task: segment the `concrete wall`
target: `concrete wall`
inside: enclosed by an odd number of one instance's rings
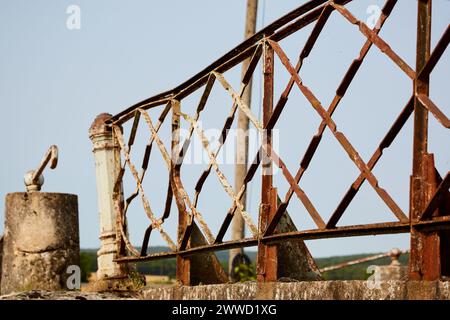
[[[148,288],[141,291],[142,300],[170,300],[174,299],[189,300],[231,300],[275,299],[286,300],[382,300],[386,299],[393,300],[423,299],[442,300],[450,300],[450,281],[442,282],[387,281],[383,281],[377,284],[373,282],[351,280],[353,281],[321,281],[286,283],[267,283],[259,286],[254,282],[235,284],[210,285],[190,287],[177,286],[161,288]]]

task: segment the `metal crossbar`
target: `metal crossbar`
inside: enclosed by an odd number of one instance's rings
[[[268,246],[293,239],[314,239],[409,232],[422,240],[450,229],[449,194],[450,180],[448,172],[443,179],[435,171],[433,161],[429,162],[426,170],[413,172],[411,183],[411,205],[409,214],[404,212],[385,189],[381,187],[373,171],[384,152],[392,143],[411,115],[417,118],[420,112],[430,112],[444,128],[450,129],[450,120],[420,86],[429,86],[429,76],[445,51],[450,41],[449,25],[432,53],[425,50],[427,46],[418,40],[417,57],[425,61],[414,70],[400,57],[379,34],[394,8],[398,0],[387,0],[376,25],[373,30],[353,15],[345,6],[349,1],[334,1],[314,0],[301,6],[260,31],[192,78],[174,89],[145,100],[112,117],[109,122],[123,155],[124,162],[115,185],[114,199],[116,204],[119,245],[128,249],[126,256],[119,250],[115,261],[121,262],[142,261],[165,258],[177,257],[183,261],[186,257],[212,251],[263,244]],[[414,83],[415,89],[412,95],[367,162],[363,160],[345,134],[337,129],[333,116],[369,52],[374,45],[385,55]],[[330,104],[326,109],[300,76],[300,72],[305,58],[309,56],[327,22],[333,13],[340,15],[351,24],[356,26],[366,40],[361,49],[345,73]],[[359,175],[350,186],[329,219],[325,221],[301,186],[301,181],[315,155],[327,127],[359,171]],[[271,135],[294,87],[306,98],[312,108],[321,118],[318,128],[305,151],[295,174],[291,173],[271,144]],[[234,190],[219,166],[217,157],[226,140],[238,109],[244,113],[263,138],[263,142],[249,167],[241,190]],[[393,222],[337,227],[338,222],[366,180],[399,221]],[[279,168],[290,187],[282,199],[277,193],[278,204],[271,203],[263,193],[273,190],[271,178],[263,181],[261,207],[258,224],[254,223],[241,202],[247,187],[265,158]],[[273,70],[273,56],[278,57],[290,77],[277,102],[273,105],[273,72],[265,74],[264,120],[259,120],[241,98],[259,62],[263,63],[263,70]],[[215,172],[224,191],[233,201],[215,237],[197,207],[199,197],[211,171]],[[207,104],[211,91],[218,82],[234,101],[224,122],[218,147],[214,151],[198,123]],[[154,141],[168,170],[168,187],[164,212],[161,218],[156,217],[146,196],[142,185],[148,166]],[[193,200],[189,196],[180,178],[180,167],[196,133],[209,157],[208,164],[195,184]],[[126,231],[126,215],[130,204],[139,194],[150,223],[146,231],[140,252],[131,244]],[[318,229],[286,232],[275,232],[294,194],[303,205]],[[315,24],[294,66],[278,42],[315,21]],[[141,118],[147,123],[150,135],[145,151],[140,174],[129,158]],[[224,242],[223,239],[236,212],[242,216],[253,236],[241,240]],[[222,74],[246,59],[250,60],[239,89],[235,90]],[[174,242],[163,229],[164,223],[169,216],[173,197],[177,205],[179,216],[178,239]],[[172,251],[158,254],[146,254],[151,233],[154,228],[158,231]],[[181,100],[204,87],[194,116],[182,111]],[[171,150],[167,150],[159,135],[160,128],[171,112],[172,118],[172,139]],[[417,263],[426,265],[429,240],[423,240],[420,255],[412,249],[410,271],[414,276]],[[122,180],[127,167],[137,184],[134,192],[124,201],[121,193]],[[189,244],[195,231],[194,223],[198,223],[205,242],[194,247]],[[180,120],[189,123],[189,132],[181,147],[179,134]],[[124,139],[121,126],[128,121],[133,121],[127,145]],[[158,107],[163,109],[155,124],[146,109]],[[419,15],[430,9],[431,0],[419,0]],[[425,151],[420,158],[414,153],[413,162],[424,163],[423,159],[432,156]],[[432,182],[425,172],[433,171],[436,178]],[[258,264],[270,264],[269,259],[260,258]],[[419,20],[418,35],[426,29]],[[431,15],[425,16],[431,25]],[[415,132],[420,128],[415,122]]]

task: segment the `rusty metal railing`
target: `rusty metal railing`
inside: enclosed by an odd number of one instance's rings
[[[392,261],[391,264],[400,265],[398,260],[401,254],[405,254],[410,252],[407,250],[393,249],[388,252],[369,256],[344,262],[334,265],[327,266],[320,269],[321,274],[322,273],[341,269],[360,264],[374,261],[379,260],[383,258],[390,257]]]
[[[429,76],[446,49],[450,40],[450,30],[448,26],[432,53],[430,47],[431,0],[419,0],[418,13],[418,38],[416,71],[410,66],[378,35],[396,4],[397,0],[387,0],[377,23],[373,30],[355,17],[344,5],[352,1],[337,1],[314,0],[306,3],[263,29],[178,87],[145,100],[112,117],[109,122],[125,160],[115,184],[114,198],[117,217],[117,262],[123,263],[177,257],[177,277],[183,284],[189,284],[189,257],[209,252],[239,247],[258,246],[258,270],[263,270],[264,276],[257,278],[262,281],[276,281],[276,264],[277,244],[295,239],[302,240],[382,234],[411,233],[410,277],[416,279],[436,279],[450,272],[448,252],[450,245],[449,172],[442,178],[434,167],[433,155],[426,152],[427,114],[431,113],[446,129],[450,128],[450,120],[428,96]],[[377,47],[412,81],[414,92],[366,164],[343,132],[339,131],[332,117],[372,46]],[[299,75],[304,60],[310,53],[332,13],[342,15],[349,23],[354,25],[366,39],[358,55],[348,68],[330,105],[324,106]],[[327,127],[360,172],[328,220],[323,219],[302,187],[301,181],[310,164]],[[317,132],[311,139],[297,171],[292,173],[271,145],[271,135],[294,87],[299,90],[322,119]],[[405,213],[385,189],[381,188],[372,170],[412,114],[414,114],[414,145],[410,213]],[[227,137],[237,110],[243,111],[260,134],[264,136],[263,143],[248,169],[244,186],[235,192],[217,163],[216,158]],[[338,227],[337,224],[366,180],[391,211],[397,221],[391,222]],[[224,123],[219,147],[214,153],[198,124],[212,88],[217,82],[233,98],[233,105]],[[221,184],[233,203],[227,212],[218,233],[213,233],[197,208],[198,197],[206,180],[212,170],[216,172]],[[146,175],[151,150],[154,142],[162,155],[169,174],[169,184],[163,215],[157,217],[146,197],[142,183]],[[263,175],[259,221],[257,225],[245,210],[240,200],[265,157],[279,168],[289,185],[289,189],[284,196],[279,196],[272,184],[272,175]],[[194,133],[198,135],[209,157],[209,164],[197,181],[192,199],[180,178],[180,169]],[[316,225],[316,229],[288,232],[276,232],[277,227],[294,194],[304,206]],[[126,214],[131,202],[139,195],[150,222],[143,239],[140,252],[131,243],[126,232]],[[258,119],[241,98],[260,60],[263,64],[263,120]],[[296,64],[292,64],[278,42],[314,22],[313,28]],[[148,127],[150,134],[140,173],[130,158],[138,126],[143,119]],[[252,237],[236,241],[222,241],[233,217],[237,212],[242,215]],[[278,57],[291,77],[278,100],[274,104],[273,95],[274,74],[273,70],[274,56]],[[251,59],[239,89],[233,88],[222,74],[246,59]],[[159,232],[172,251],[147,255],[150,236],[154,229]],[[171,240],[163,225],[170,215],[172,197],[178,208],[178,238]],[[181,106],[182,100],[202,88],[203,92],[194,115],[186,114]],[[136,183],[136,190],[124,200],[122,194],[122,180],[126,169],[130,171]],[[158,133],[164,121],[171,121],[172,129],[171,150],[167,150]],[[181,121],[186,121],[190,127],[188,137],[181,146],[178,130]],[[131,132],[126,142],[120,125],[133,120]],[[193,232],[201,231],[205,241],[194,245],[190,242]],[[153,120],[146,110],[150,108],[161,108],[160,116]]]

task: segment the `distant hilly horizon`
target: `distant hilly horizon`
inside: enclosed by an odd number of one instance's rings
[[[370,261],[354,265],[339,269],[329,271],[323,274],[324,280],[366,280],[372,273],[374,269],[368,268],[373,265],[387,265],[391,263],[390,257],[385,257],[374,261]],[[136,263],[137,270],[143,274],[166,275],[174,279],[176,272],[176,258],[168,258],[159,260]],[[363,253],[359,254],[314,258],[316,263],[319,268],[327,267],[354,260],[371,256],[379,253]],[[97,249],[93,248],[81,249],[81,262],[86,273],[97,271]],[[223,250],[214,252],[222,265],[226,270],[228,263],[228,250]],[[150,246],[147,253],[154,253],[170,251],[169,247],[161,246]],[[255,267],[257,252],[249,250],[246,253],[252,262],[253,268]],[[402,265],[407,265],[410,254],[404,254],[400,256],[399,260]],[[136,249],[139,250],[138,246]]]
[[[313,257],[319,265],[321,265],[320,261],[326,261],[330,259],[334,261],[335,259],[340,261],[336,263],[344,262],[379,254],[383,253],[385,252],[369,252],[367,253],[361,253],[345,255],[338,255],[318,257]],[[149,246],[147,253],[150,254],[165,252],[171,252],[170,248],[165,246]],[[224,250],[220,251],[216,251],[215,253],[218,257],[219,261],[223,263],[228,261],[228,250]],[[257,253],[257,251],[249,250],[245,250],[245,252],[252,262],[255,262]],[[81,248],[80,250],[83,252],[95,252],[99,250],[95,248]],[[400,260],[404,260],[405,256],[409,256],[407,254],[402,256]],[[379,260],[382,261],[387,259],[389,261],[389,257]],[[137,250],[140,251],[141,247],[136,247]],[[386,262],[382,264],[387,264]]]

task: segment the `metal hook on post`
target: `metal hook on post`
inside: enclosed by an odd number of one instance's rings
[[[58,161],[58,149],[56,145],[52,145],[48,150],[41,162],[39,166],[36,170],[31,170],[26,173],[24,178],[24,182],[26,187],[27,192],[31,192],[40,191],[42,186],[44,182],[44,178],[42,174],[46,166],[50,161],[50,168],[55,169],[57,165]]]

